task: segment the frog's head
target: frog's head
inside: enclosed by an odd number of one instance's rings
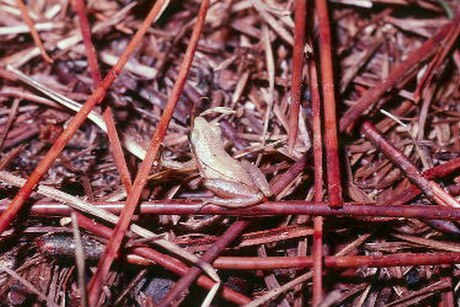
[[[211,143],[220,142],[221,136],[221,132],[220,128],[216,125],[209,123],[204,117],[199,116],[195,118],[193,127],[190,138],[192,143],[196,145],[196,144],[201,143]]]

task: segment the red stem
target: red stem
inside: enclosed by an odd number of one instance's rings
[[[84,0],[75,0],[70,2],[71,3],[75,12],[76,12],[79,19],[80,26],[80,30],[82,34],[83,41],[86,51],[89,70],[93,80],[95,81],[96,87],[102,79],[102,76],[99,69],[98,64],[96,51],[91,39],[91,30],[87,16],[87,12],[86,7]]]
[[[318,85],[318,79],[316,65],[314,60],[310,61],[308,66],[309,70],[312,110],[313,149],[314,163],[314,199],[317,203],[323,200],[323,159],[321,125],[321,110],[320,97]],[[323,239],[323,218],[317,215],[314,219],[313,249],[312,253],[314,262],[313,269],[313,306],[318,304],[322,301],[323,289],[322,291],[323,285],[322,279],[323,273]]]
[[[35,23],[34,22],[30,16],[28,10],[26,6],[22,0],[16,0],[16,3],[21,12],[23,18],[31,33],[31,35],[35,44],[40,50],[42,57],[45,61],[49,63],[53,63],[53,61],[49,56],[47,53],[43,43],[38,32],[35,27]]]
[[[368,267],[410,266],[425,265],[434,265],[460,263],[460,253],[437,253],[433,254],[425,253],[421,254],[407,253],[402,253],[386,255],[372,256],[324,256],[324,265],[328,268],[344,268],[359,267],[363,266]],[[256,257],[219,257],[212,265],[218,269],[241,270],[266,270],[296,268],[308,268],[314,265],[313,257],[268,257],[264,258]]]
[[[249,207],[230,209],[214,205],[206,204],[200,201],[195,201],[180,199],[174,200],[161,200],[148,202],[144,202],[140,207],[140,214],[147,215],[156,215],[160,214],[169,215],[215,215],[249,217],[259,217],[277,215],[302,215],[325,216],[360,217],[366,216],[379,217],[412,218],[429,219],[460,220],[460,209],[455,208],[426,205],[396,206],[377,206],[373,203],[344,203],[343,208],[339,209],[329,208],[328,203],[324,202],[292,201],[277,201],[267,202]],[[66,206],[58,203],[41,203],[31,207],[30,213],[34,215],[57,216],[63,216],[68,215],[70,209]],[[112,213],[118,213],[125,207],[125,203],[96,203],[97,206]],[[7,211],[7,205],[1,205],[0,210]]]
[[[324,132],[324,140],[326,152],[326,161],[327,183],[328,192],[330,204],[333,208],[338,208],[343,204],[342,193],[338,148],[337,125],[336,110],[336,106],[332,57],[332,49],[329,16],[326,0],[315,0],[317,10],[319,34],[319,43],[321,79],[322,87],[324,115],[324,121],[325,125]]]
[[[298,131],[299,113],[301,102],[302,77],[305,39],[305,26],[306,0],[295,0],[295,18],[294,43],[292,61],[291,96],[291,101],[289,117],[288,146],[289,150],[293,150],[296,142]]]

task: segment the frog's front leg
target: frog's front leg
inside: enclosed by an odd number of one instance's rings
[[[215,197],[206,200],[207,203],[213,204],[225,207],[233,208],[246,207],[260,203],[264,199],[264,195],[257,190],[253,188],[243,184],[236,182],[223,179],[206,179],[203,183],[205,187],[214,192],[214,193],[221,198]]]

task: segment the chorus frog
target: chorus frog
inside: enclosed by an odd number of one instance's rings
[[[195,156],[203,181],[204,186],[215,193],[219,197],[215,197],[208,201],[209,203],[221,206],[234,208],[251,206],[261,202],[266,197],[270,197],[272,193],[264,174],[255,166],[247,161],[238,162],[227,153],[221,138],[221,130],[217,125],[211,124],[201,116],[195,118],[193,127],[190,138],[192,151]]]

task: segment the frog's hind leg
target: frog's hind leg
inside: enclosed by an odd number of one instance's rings
[[[248,161],[247,160],[243,160],[242,159],[241,164],[247,171],[253,181],[259,190],[267,197],[269,197],[273,195],[273,194],[264,174],[262,172],[259,168]]]
[[[264,198],[264,195],[253,188],[237,183],[230,181],[222,179],[208,179],[203,182],[204,186],[215,193],[218,197],[214,197],[206,200],[207,203],[232,208],[245,207],[257,204],[261,202]]]
[[[247,198],[237,198],[227,199],[215,197],[203,199],[204,203],[204,205],[215,205],[228,208],[242,208],[252,206],[260,203],[263,199],[264,198],[262,194],[261,193],[262,197],[254,198],[251,197]]]

